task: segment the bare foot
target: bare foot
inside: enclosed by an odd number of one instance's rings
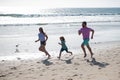
[[[48,55],[48,59],[52,58],[50,57],[52,56]]]
[[[84,58],[88,55],[84,54]]]
[[[92,52],[91,57],[92,59],[94,54]]]
[[[73,55],[72,51],[71,54],[72,55]]]
[[[60,57],[56,57],[59,59],[60,61]]]

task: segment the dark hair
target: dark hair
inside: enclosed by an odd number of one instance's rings
[[[87,22],[85,21],[81,23],[87,25]]]
[[[65,41],[65,39],[62,35],[60,38],[60,40]]]
[[[41,28],[40,26],[39,31],[45,35],[45,31],[44,33],[42,26]]]

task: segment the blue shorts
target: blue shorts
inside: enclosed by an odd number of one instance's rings
[[[65,49],[61,48],[60,52],[66,51],[67,52],[68,52],[68,48]]]
[[[86,47],[89,43],[89,39],[84,39],[83,43],[82,44],[82,45],[86,45]]]
[[[41,45],[45,45],[44,46],[46,45],[46,41],[40,41]]]

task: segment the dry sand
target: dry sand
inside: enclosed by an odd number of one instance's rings
[[[120,42],[109,42],[105,43],[97,43],[93,48],[94,54],[95,54],[93,59],[91,59],[89,53],[88,54],[87,58],[83,59],[83,54],[78,54],[71,56],[70,56],[67,54],[62,55],[62,59],[60,60],[59,60],[56,58],[48,59],[50,60],[43,58],[44,59],[29,60],[25,60],[19,59],[16,61],[8,61],[4,60],[0,61],[0,80],[119,80],[120,78]],[[79,51],[78,53],[80,53]],[[82,51],[81,53],[83,53]]]

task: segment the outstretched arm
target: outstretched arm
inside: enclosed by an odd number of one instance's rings
[[[92,31],[91,39],[93,39],[94,34],[94,30],[92,28],[91,33]]]
[[[78,35],[81,35],[81,33],[79,29],[78,31]]]
[[[40,41],[40,39],[39,39],[34,42],[36,42]]]
[[[60,42],[57,44],[62,45]]]

